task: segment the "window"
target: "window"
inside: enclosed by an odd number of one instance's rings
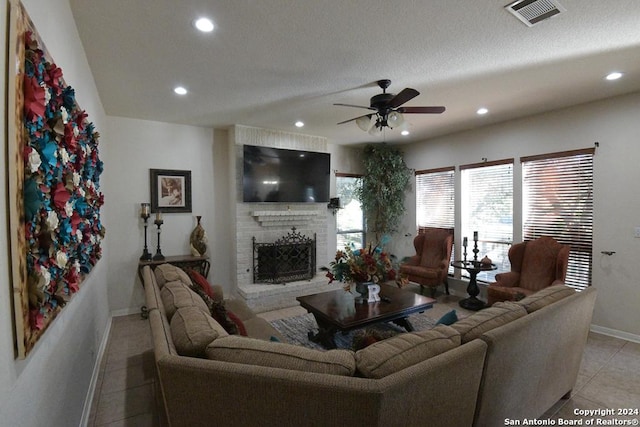
[[[461,166],[461,213],[462,237],[468,238],[467,259],[472,260],[474,256],[474,232],[478,231],[478,261],[487,255],[498,268],[494,271],[478,273],[477,279],[482,281],[493,282],[496,273],[510,271],[510,263],[508,257],[508,251],[513,239],[513,159]],[[463,270],[463,276],[469,275]]]
[[[361,176],[342,174],[336,174],[336,183],[337,195],[340,199],[341,208],[336,213],[337,250],[342,250],[348,245],[352,245],[356,248],[363,248],[365,244],[364,221],[364,216],[360,201],[354,196],[356,187],[361,185]]]
[[[561,243],[571,245],[567,275],[565,284],[582,290],[591,284],[593,225],[593,159],[594,149],[573,151],[521,158],[523,173],[523,240],[531,240],[545,235],[553,237]]]
[[[418,233],[422,227],[431,227],[454,228],[455,220],[455,167],[450,167],[423,171],[416,171],[416,214]],[[453,274],[454,268],[449,265],[449,274]],[[452,251],[452,259],[454,256],[454,251]]]
[[[418,229],[427,226],[432,227],[453,228],[455,220],[455,209],[454,190],[455,186],[454,171],[454,167],[416,172],[416,216]]]

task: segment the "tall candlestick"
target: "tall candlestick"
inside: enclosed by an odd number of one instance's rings
[[[478,231],[474,231],[474,241],[478,241]]]
[[[150,216],[150,203],[141,203],[141,207],[140,216],[144,222],[144,247],[143,252],[139,260],[148,261],[152,259],[152,254],[148,251],[147,240],[147,234],[148,220]]]
[[[161,221],[162,219],[161,211],[158,210],[156,214],[156,221]]]
[[[467,259],[467,249],[468,241],[467,237],[463,237],[463,261],[466,265]]]
[[[156,254],[151,258],[155,261],[164,260],[165,258],[161,251],[160,242],[161,231],[161,227],[163,223],[161,216],[159,217],[160,213],[158,212],[156,216],[156,220],[154,222],[157,227],[157,249]]]

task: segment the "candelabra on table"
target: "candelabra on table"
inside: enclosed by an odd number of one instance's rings
[[[474,249],[471,251],[474,253],[474,257],[472,261],[467,261],[467,237],[463,238],[464,261],[454,261],[450,264],[455,268],[464,269],[469,272],[470,280],[467,289],[469,297],[459,301],[459,305],[463,308],[476,311],[483,308],[487,305],[476,297],[479,293],[477,282],[477,274],[482,271],[487,271],[496,270],[497,266],[491,263],[485,263],[478,261],[477,256],[479,251],[478,246],[478,232],[474,231]]]

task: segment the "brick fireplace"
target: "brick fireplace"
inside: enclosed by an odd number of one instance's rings
[[[237,297],[243,298],[254,311],[261,312],[298,305],[296,297],[338,288],[340,284],[328,285],[324,272],[318,268],[327,264],[327,231],[330,214],[325,203],[242,203],[242,145],[247,144],[281,148],[323,152],[327,152],[327,143],[325,138],[242,126],[234,126],[230,133],[235,163],[235,188],[236,268],[235,272],[236,284],[235,293]],[[254,258],[253,242],[274,242],[291,232],[293,227],[302,236],[315,237],[315,271],[312,277],[283,283],[260,283],[255,281],[253,268]]]

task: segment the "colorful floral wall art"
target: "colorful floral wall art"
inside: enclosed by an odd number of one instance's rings
[[[21,126],[16,122],[18,137],[18,154],[22,155],[21,187],[23,196],[19,214],[23,235],[18,240],[23,242],[20,256],[24,256],[24,263],[14,264],[14,268],[26,268],[26,272],[12,276],[26,282],[17,284],[20,288],[17,315],[22,315],[22,337],[18,330],[17,356],[25,356],[53,319],[79,289],[82,281],[101,257],[101,242],[106,232],[100,218],[100,209],[105,200],[100,190],[100,176],[103,170],[103,163],[99,157],[98,142],[99,134],[87,119],[88,114],[77,105],[74,88],[65,83],[62,71],[49,56],[31,23],[22,10],[24,23],[17,39],[23,67],[17,78],[16,89],[23,92],[15,96],[23,105],[16,105],[16,113],[20,116]],[[19,313],[26,308],[29,313]]]

